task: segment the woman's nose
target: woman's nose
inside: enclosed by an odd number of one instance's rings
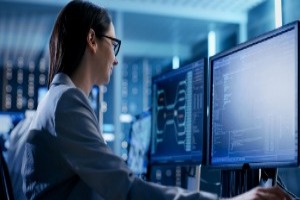
[[[114,66],[118,64],[118,61],[116,57],[115,58],[115,59],[113,63]]]

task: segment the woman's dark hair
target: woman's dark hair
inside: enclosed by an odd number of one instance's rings
[[[48,87],[49,87],[56,73],[62,72],[70,76],[72,75],[79,65],[80,61],[81,61],[87,44],[86,40],[88,33],[91,27],[95,32],[96,36],[100,36],[104,34],[108,31],[111,19],[108,13],[105,9],[95,5],[91,3],[80,0],[74,0],[67,4],[60,13],[57,19],[52,32],[49,44],[50,56],[50,63],[48,81]]]

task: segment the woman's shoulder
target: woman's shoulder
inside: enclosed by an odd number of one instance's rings
[[[49,95],[54,98],[58,100],[75,97],[82,98],[84,99],[85,97],[84,93],[78,88],[71,86],[62,84],[54,87],[51,87],[49,91]]]
[[[89,106],[89,103],[88,98],[81,89],[74,87],[67,86],[65,85],[60,85],[62,86],[58,86],[55,90],[49,92],[49,95],[53,95],[53,102],[55,102],[56,106],[55,111],[63,109],[64,110],[69,109],[67,108],[73,109],[81,107],[86,107],[88,110]]]

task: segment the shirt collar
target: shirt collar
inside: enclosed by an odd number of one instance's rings
[[[59,84],[67,85],[72,87],[76,87],[75,84],[74,84],[69,76],[63,73],[57,73],[54,77],[51,83],[51,87],[53,85],[61,85]]]

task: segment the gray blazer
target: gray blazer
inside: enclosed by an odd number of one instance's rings
[[[48,92],[43,100],[38,107],[35,118],[33,120],[30,129],[30,133],[25,148],[22,167],[23,185],[23,189],[28,199],[85,199],[83,200],[96,199],[117,200],[130,199],[135,200],[140,199],[147,200],[174,199],[179,200],[202,199],[217,199],[216,195],[203,192],[188,192],[177,187],[167,187],[156,184],[146,182],[134,176],[132,172],[121,158],[113,154],[107,145],[100,132],[97,119],[90,105],[87,97],[80,89],[76,88],[74,84],[68,76],[62,73],[58,73],[55,77]]]

